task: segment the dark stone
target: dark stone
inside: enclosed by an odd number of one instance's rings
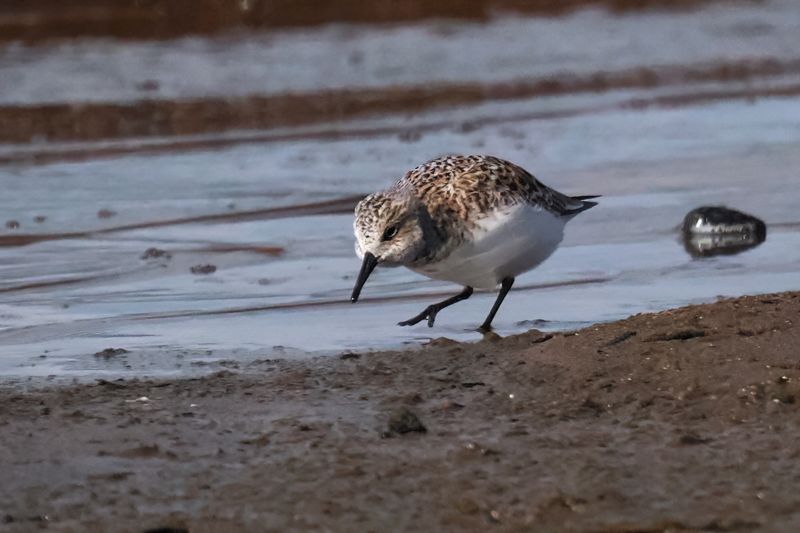
[[[402,408],[391,416],[388,423],[388,435],[398,434],[400,435],[414,432],[419,433],[425,433],[428,431],[416,414],[407,408]]]
[[[102,357],[108,359],[112,357],[129,353],[129,351],[125,349],[121,348],[107,348],[103,350],[95,353],[95,357]]]
[[[201,275],[205,275],[214,273],[217,269],[216,265],[207,264],[203,265],[196,265],[191,267],[190,270],[192,274]]]
[[[148,259],[161,258],[169,259],[172,256],[167,252],[163,250],[153,247],[146,249],[144,253],[139,257],[144,260]]]
[[[687,252],[694,257],[705,257],[736,254],[750,249],[764,242],[766,238],[766,224],[761,220],[751,215],[722,206],[702,206],[691,211],[685,216],[682,226],[683,243]]]

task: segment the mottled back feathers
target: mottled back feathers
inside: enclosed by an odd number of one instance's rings
[[[482,155],[453,155],[434,159],[409,171],[393,188],[412,188],[413,194],[433,211],[446,210],[464,220],[470,220],[497,209],[525,202],[560,216],[570,216],[587,208],[585,198],[572,198],[546,186],[524,169],[512,163],[495,157]]]

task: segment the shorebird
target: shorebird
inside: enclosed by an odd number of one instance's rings
[[[355,210],[354,234],[356,238],[355,251],[363,262],[350,300],[356,302],[366,281],[376,266],[403,266],[434,279],[455,282],[465,287],[459,294],[427,307],[419,314],[398,324],[407,327],[426,320],[431,328],[441,309],[470,298],[475,288],[495,290],[499,285],[499,293],[488,315],[478,330],[490,332],[493,319],[518,275],[535,268],[553,253],[561,241],[565,224],[576,215],[596,205],[591,199],[598,196],[568,196],[546,186],[521,167],[496,157],[481,155],[453,155],[434,159],[409,171],[389,189],[371,194],[360,201]]]

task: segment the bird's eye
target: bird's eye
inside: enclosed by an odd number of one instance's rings
[[[384,232],[382,237],[382,241],[386,241],[390,240],[397,235],[398,231],[398,227],[395,225],[388,227]]]

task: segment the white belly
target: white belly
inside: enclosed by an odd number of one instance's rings
[[[553,253],[562,239],[566,219],[525,204],[512,207],[501,212],[497,212],[480,221],[473,239],[464,242],[444,259],[435,263],[413,269],[431,278],[450,281],[477,288],[493,289],[506,277],[514,277],[537,266]]]

